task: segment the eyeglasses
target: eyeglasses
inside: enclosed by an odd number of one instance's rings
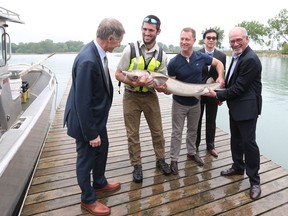
[[[146,17],[146,19],[145,17],[143,21],[149,23],[151,23],[157,25],[158,23],[158,21],[156,19],[148,17]]]
[[[229,41],[230,45],[236,44],[234,43],[241,44],[243,42],[243,38],[238,38],[234,40],[231,40]]]
[[[218,37],[213,37],[207,36],[206,39],[210,41],[211,40],[215,41],[217,38]]]

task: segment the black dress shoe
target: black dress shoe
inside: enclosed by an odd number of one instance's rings
[[[142,166],[140,165],[136,165],[134,166],[133,177],[133,181],[137,183],[141,183],[143,181],[143,177]]]
[[[216,150],[215,151],[215,147],[214,149],[208,149],[208,151],[213,157],[217,158],[218,156],[218,154]]]
[[[250,197],[253,201],[254,200],[260,197],[261,193],[261,189],[260,185],[252,185],[250,189]]]
[[[172,174],[177,175],[178,173],[178,162],[176,161],[171,161],[170,168],[171,168]]]
[[[167,176],[171,174],[171,170],[169,166],[165,161],[164,159],[161,159],[156,162],[156,166],[163,174]]]
[[[204,164],[203,160],[200,158],[198,154],[192,155],[191,154],[187,154],[187,158],[194,161],[195,162],[200,166],[203,166]]]
[[[228,176],[239,175],[243,175],[244,174],[244,170],[236,170],[232,168],[229,168],[229,169],[222,171],[221,172],[221,176]]]

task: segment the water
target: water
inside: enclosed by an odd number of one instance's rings
[[[258,119],[256,135],[261,154],[267,157],[288,170],[288,158],[286,154],[288,151],[288,136],[286,123],[288,123],[288,70],[287,72],[288,64],[288,58],[270,57],[261,56],[260,60],[262,64],[262,86],[263,84],[262,93],[263,100],[262,113]],[[229,122],[228,109],[226,103],[218,109],[217,126],[218,127],[229,133]],[[227,59],[227,69],[232,59]]]
[[[262,113],[259,118],[257,128],[257,140],[261,153],[278,164],[288,169],[288,158],[285,153],[288,152],[288,135],[286,123],[288,122],[288,58],[272,57],[266,57],[264,56],[259,58],[261,59],[263,69],[262,73],[263,93],[262,91],[263,101]],[[71,75],[71,68],[76,54],[57,54],[46,60],[44,64],[50,68],[55,72],[58,82],[58,93],[57,104],[59,104]],[[229,133],[229,122],[227,106],[225,102],[218,110],[217,125],[220,128]],[[12,63],[34,63],[45,58],[48,55],[14,55],[11,60]],[[116,55],[111,54],[109,57],[109,66],[112,73],[118,62],[120,54]],[[227,63],[226,67],[228,68],[231,60],[231,58],[227,56]]]

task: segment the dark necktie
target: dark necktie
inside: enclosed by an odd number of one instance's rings
[[[214,58],[213,57],[214,52],[208,52],[207,50],[206,55],[207,53],[210,57]],[[207,70],[210,71],[211,65],[209,65],[208,67],[207,65]]]

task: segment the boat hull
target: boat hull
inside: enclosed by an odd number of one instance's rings
[[[57,82],[55,76],[45,72],[41,72],[44,78],[37,79],[33,85],[34,90],[31,90],[31,95],[33,102],[28,106],[20,117],[21,124],[19,128],[15,127],[10,129],[2,135],[0,142],[0,192],[1,190],[0,202],[1,216],[14,215],[18,212],[20,208],[32,175],[36,165],[46,137],[51,124],[52,118],[54,116],[56,109]],[[42,89],[36,86],[40,84],[36,82],[40,82],[46,86]],[[34,71],[36,75],[38,71]],[[49,80],[45,81],[50,76]]]

